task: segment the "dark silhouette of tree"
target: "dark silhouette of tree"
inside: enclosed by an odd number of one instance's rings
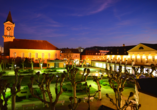
[[[82,75],[81,79],[77,81],[76,78],[76,74],[78,73],[78,69],[74,67],[72,68],[71,66],[67,66],[67,68],[66,66],[67,72],[64,71],[64,73],[69,81],[71,82],[73,92],[74,102],[75,103],[77,103],[76,91],[76,87],[78,83],[81,83],[86,81],[88,74],[89,76],[90,70],[85,68]]]
[[[33,75],[30,79],[32,81],[30,82],[32,83],[28,84],[29,90],[30,88],[30,94],[31,92],[32,96],[38,99],[46,104],[48,104],[50,108],[50,110],[55,110],[55,106],[57,103],[61,94],[63,93],[63,88],[62,88],[65,77],[65,76],[63,73],[59,78],[58,76],[55,84],[55,92],[56,96],[54,101],[52,95],[52,94],[50,90],[50,85],[55,76],[55,75],[50,76],[50,75],[44,73],[42,74],[43,76],[41,80],[39,80],[40,73],[39,75],[39,73],[35,74],[37,75],[37,80],[35,80],[35,79]],[[36,95],[34,93],[33,87],[34,81],[35,81],[37,82],[40,89],[43,94],[43,99]],[[47,92],[49,99],[49,101],[46,100],[46,95],[45,95]],[[58,83],[59,85],[59,90],[58,87]]]

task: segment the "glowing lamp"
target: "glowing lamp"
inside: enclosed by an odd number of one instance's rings
[[[132,57],[133,58],[135,58],[134,54]]]
[[[141,58],[146,58],[143,54],[143,57]]]
[[[151,59],[153,57],[149,55],[148,58]]]
[[[138,58],[140,58],[139,54],[137,57]]]
[[[98,76],[98,73],[96,73],[95,76]]]

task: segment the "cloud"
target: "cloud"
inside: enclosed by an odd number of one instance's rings
[[[134,12],[132,11],[131,11],[123,13],[118,13],[118,11],[115,7],[113,10],[113,12],[115,17],[119,20],[121,20],[122,17],[130,14]]]
[[[59,34],[57,33],[58,29],[48,28],[46,28],[42,26],[38,25],[34,26],[25,24],[19,24],[17,28],[17,33],[21,33],[29,36],[34,36],[35,38],[35,36],[43,38],[44,37],[63,37],[68,35],[65,34]]]
[[[91,1],[87,6],[80,9],[79,11],[72,14],[70,14],[68,15],[75,16],[85,16],[95,14],[100,12],[106,9],[111,6],[113,6],[111,5],[115,3],[119,0],[99,0],[93,1],[91,0]]]

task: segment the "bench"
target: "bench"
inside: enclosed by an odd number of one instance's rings
[[[26,105],[22,105],[23,110],[24,110],[25,107],[33,107],[33,110],[35,105],[36,104],[24,104]]]
[[[62,103],[60,104],[64,105],[65,100],[60,100],[62,101],[58,101],[57,103]]]
[[[88,97],[84,97],[83,100],[85,103],[85,100],[88,100]],[[89,101],[90,100],[93,101],[94,99],[94,97],[90,97]]]

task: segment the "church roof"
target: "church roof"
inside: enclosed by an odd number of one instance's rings
[[[34,40],[20,39],[14,39],[13,42],[10,42],[10,47],[9,45],[10,48],[19,49],[36,49],[51,50],[55,50],[59,49],[47,41],[43,40]]]
[[[9,21],[13,23],[12,18],[10,10],[7,18],[6,21],[6,22]]]

